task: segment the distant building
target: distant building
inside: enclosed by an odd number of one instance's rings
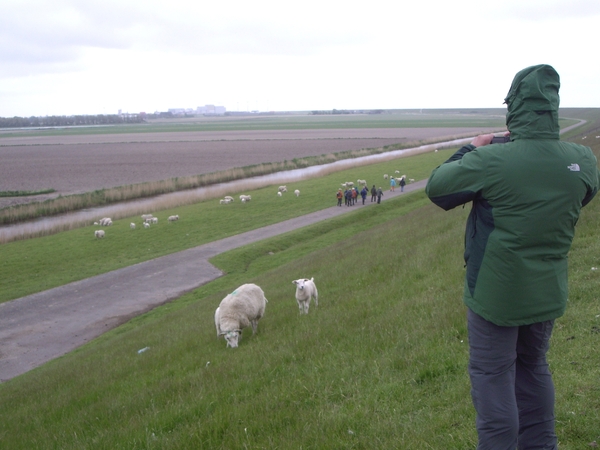
[[[202,106],[200,106],[196,108],[196,114],[207,115],[225,115],[226,109],[224,106],[206,105]]]

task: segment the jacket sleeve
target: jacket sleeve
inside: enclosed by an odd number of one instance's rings
[[[591,164],[590,164],[593,168],[592,173],[590,177],[591,181],[589,184],[587,193],[585,197],[582,202],[582,206],[586,206],[596,195],[600,187],[600,173],[598,169],[597,163],[597,159],[592,155],[593,160]]]
[[[476,147],[470,144],[464,146],[460,149],[445,162],[433,170],[426,187],[426,193],[432,202],[445,210],[449,210],[473,200],[481,190],[483,186],[484,174],[485,167],[480,152],[474,151]]]

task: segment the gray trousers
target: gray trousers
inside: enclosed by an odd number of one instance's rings
[[[494,450],[557,449],[557,438],[555,433],[554,402],[554,386],[546,358],[554,320],[524,326],[502,327],[487,321],[468,309],[468,328],[470,355],[469,362],[469,371],[472,399],[477,414],[476,425],[479,441],[478,450]]]

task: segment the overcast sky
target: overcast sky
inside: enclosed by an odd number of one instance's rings
[[[129,113],[164,111],[170,108],[194,108],[208,104],[225,106],[227,110],[255,110],[266,111],[335,109],[500,107],[515,73],[526,66],[543,63],[552,64],[561,76],[561,107],[600,107],[600,56],[597,43],[600,24],[600,1],[596,0],[418,0],[399,2],[374,0],[355,2],[344,1],[188,0],[0,0],[0,117],[14,116]]]

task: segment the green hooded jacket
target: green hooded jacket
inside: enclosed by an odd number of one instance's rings
[[[508,108],[506,119],[511,141],[505,144],[493,144],[476,148],[470,144],[461,148],[447,161],[432,171],[425,192],[434,203],[446,210],[472,201],[466,228],[464,257],[467,271],[463,298],[467,306],[476,313],[499,326],[519,326],[557,318],[565,312],[567,298],[567,257],[580,211],[597,193],[599,186],[599,173],[596,158],[588,147],[560,141],[558,118],[560,80],[557,73],[549,64],[527,67],[516,75],[505,101]]]

